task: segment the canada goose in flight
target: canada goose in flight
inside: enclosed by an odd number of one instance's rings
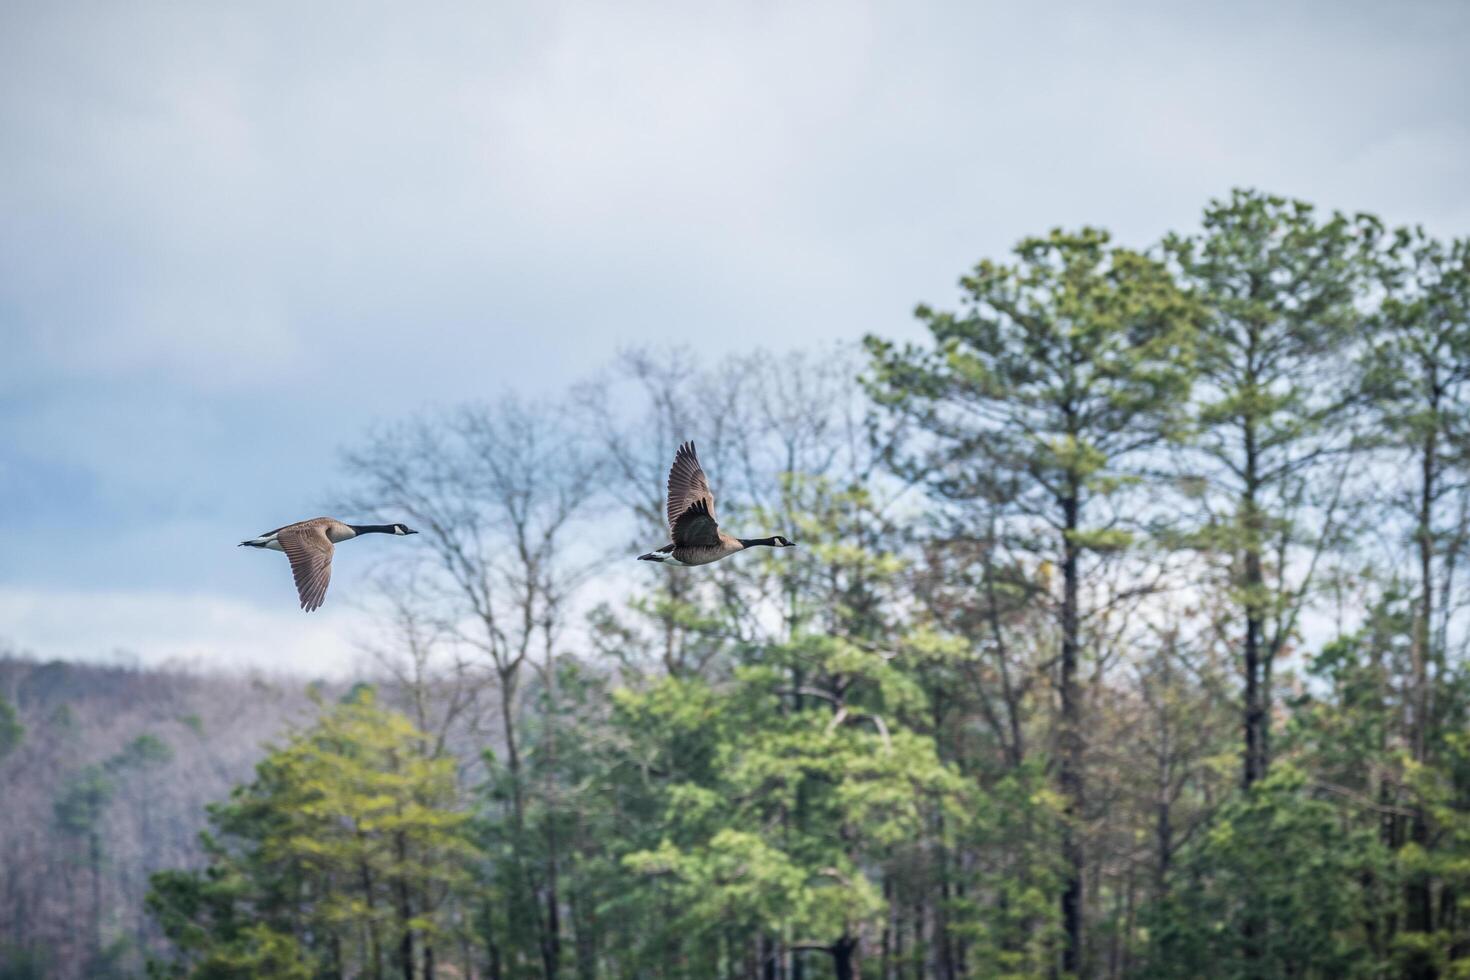
[[[709,564],[753,546],[794,547],[793,542],[780,535],[755,539],[735,538],[719,530],[714,508],[714,498],[691,441],[678,447],[668,478],[667,514],[673,543],[638,558],[644,560],[686,566]]]
[[[290,562],[302,609],[310,613],[321,606],[329,583],[334,545],[368,533],[407,535],[419,533],[400,523],[384,525],[350,525],[329,517],[319,517],[284,526],[244,541],[239,545],[285,552]]]

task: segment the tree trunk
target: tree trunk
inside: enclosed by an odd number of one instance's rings
[[[488,899],[481,902],[479,913],[486,950],[486,973],[488,980],[504,980],[504,973],[501,948],[495,938],[496,926],[493,909]]]
[[[1264,583],[1261,518],[1257,497],[1259,489],[1258,458],[1254,425],[1248,424],[1244,428],[1245,480],[1241,509],[1244,537],[1242,582],[1246,625],[1244,657],[1245,689],[1243,720],[1245,746],[1241,785],[1246,790],[1265,777],[1268,765],[1269,692],[1262,650],[1264,615],[1261,600]],[[1242,925],[1242,954],[1248,962],[1259,958],[1268,923],[1257,908],[1246,908]]]
[[[1157,895],[1161,897],[1167,894],[1169,885],[1168,874],[1172,857],[1172,823],[1171,804],[1167,797],[1167,785],[1160,786],[1160,797],[1156,805],[1156,853],[1155,886]]]
[[[560,948],[560,926],[557,870],[556,841],[554,830],[549,828],[553,818],[548,814],[548,846],[551,850],[548,859],[548,876],[545,901],[546,911],[542,936],[542,957],[547,978],[556,978],[559,974]]]
[[[488,958],[487,969],[489,980],[503,980],[503,972],[499,945],[487,936]]]
[[[1257,450],[1254,427],[1247,424],[1244,433],[1245,459],[1245,484],[1241,510],[1244,532],[1242,581],[1246,622],[1244,658],[1245,689],[1244,720],[1245,753],[1241,785],[1247,790],[1266,775],[1268,764],[1269,691],[1263,683],[1264,669],[1262,643],[1264,620],[1261,598],[1264,583],[1261,518],[1257,498],[1259,487]]]
[[[511,784],[513,830],[516,842],[514,861],[516,872],[515,877],[521,893],[516,899],[525,903],[522,907],[529,910],[536,927],[538,946],[546,980],[554,980],[557,969],[557,957],[547,933],[547,926],[542,916],[534,884],[529,879],[526,864],[521,860],[520,852],[526,841],[524,789],[514,716],[513,703],[517,684],[516,667],[498,669],[501,691],[501,713],[506,742],[506,762]]]
[[[101,880],[102,853],[100,836],[96,830],[94,825],[89,834],[89,859],[91,875],[92,897],[92,954],[100,954],[103,945],[102,934],[102,913]]]
[[[366,927],[369,944],[369,953],[372,965],[371,976],[377,980],[382,980],[383,974],[382,952],[379,936],[375,905],[374,885],[370,869],[365,861],[359,861],[360,880],[368,913]],[[361,835],[359,831],[359,840],[361,843]]]
[[[399,948],[399,954],[404,980],[414,980],[414,938],[411,924],[413,916],[409,882],[406,875],[407,861],[407,847],[404,833],[395,833],[395,850],[400,869],[400,876],[396,884],[401,933]]]
[[[1169,886],[1168,876],[1172,858],[1173,838],[1171,790],[1173,781],[1172,763],[1174,751],[1171,722],[1167,706],[1168,692],[1173,688],[1173,663],[1170,655],[1173,645],[1162,657],[1164,702],[1159,706],[1159,754],[1155,785],[1155,860],[1154,876],[1155,898],[1166,896]]]
[[[498,669],[500,685],[502,725],[506,741],[507,769],[511,777],[513,819],[516,830],[520,832],[524,825],[524,808],[523,791],[520,779],[520,761],[514,721],[513,702],[517,684],[516,669]]]
[[[546,867],[545,926],[543,930],[543,959],[548,980],[559,976],[561,955],[559,873],[559,843],[555,802],[555,783],[558,761],[557,713],[559,709],[558,682],[552,632],[548,625],[544,630],[548,708],[545,714],[547,754],[545,816],[547,854]]]
[[[1437,468],[1437,428],[1430,428],[1421,447],[1421,482],[1418,505],[1416,536],[1419,562],[1420,590],[1411,640],[1412,672],[1409,740],[1415,761],[1422,764],[1427,760],[1430,697],[1427,665],[1430,658],[1431,630],[1433,611],[1433,544],[1432,527]],[[1405,884],[1405,932],[1427,934],[1434,929],[1433,897],[1429,877],[1422,872],[1415,872]],[[1409,821],[1409,839],[1422,847],[1428,843],[1428,825],[1422,808],[1416,807]],[[1426,958],[1407,965],[1406,975],[1414,980],[1424,980],[1437,974]]]
[[[955,980],[959,975],[953,933],[950,922],[950,911],[953,898],[953,888],[950,869],[949,850],[945,843],[945,828],[942,812],[937,819],[938,838],[936,864],[938,870],[940,893],[935,915],[935,928],[939,945],[939,975],[942,980]]]
[[[833,958],[835,977],[839,980],[860,980],[860,968],[857,956],[858,940],[854,937],[844,936],[830,947],[829,951]]]
[[[569,911],[572,924],[572,935],[577,977],[581,980],[595,980],[596,972],[596,948],[598,929],[595,913],[587,908],[579,891],[574,888],[568,894]],[[576,853],[575,846],[572,853]]]
[[[1419,561],[1420,593],[1412,645],[1413,699],[1410,738],[1415,760],[1422,763],[1426,760],[1429,719],[1429,689],[1427,664],[1431,656],[1431,645],[1433,610],[1433,561],[1434,553],[1433,530],[1433,509],[1437,488],[1437,424],[1426,434],[1421,450],[1421,482],[1418,506],[1416,535]],[[1438,399],[1431,399],[1431,415],[1438,416]]]
[[[1061,620],[1060,710],[1059,743],[1060,752],[1059,783],[1065,806],[1062,845],[1066,876],[1061,897],[1061,912],[1064,932],[1063,971],[1075,974],[1080,972],[1083,951],[1084,859],[1080,824],[1083,815],[1084,797],[1080,693],[1077,681],[1079,650],[1079,551],[1074,538],[1079,526],[1080,493],[1073,487],[1069,496],[1062,501],[1066,532],[1064,544],[1063,577],[1064,590]]]
[[[879,977],[883,980],[888,980],[894,974],[894,938],[896,918],[896,905],[893,900],[893,889],[890,877],[885,873],[882,884],[882,895],[887,911],[880,939]]]

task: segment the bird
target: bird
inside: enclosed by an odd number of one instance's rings
[[[719,530],[714,508],[715,500],[697,456],[694,443],[690,441],[679,445],[668,477],[667,492],[667,516],[673,542],[647,554],[639,556],[639,560],[682,566],[693,566],[709,564],[751,547],[764,546],[781,548],[794,547],[794,543],[782,535],[753,539],[736,538]]]
[[[312,612],[323,604],[330,577],[334,545],[368,533],[381,533],[401,536],[419,533],[400,523],[381,525],[350,525],[330,517],[318,517],[284,526],[243,541],[239,545],[284,552],[289,559],[302,610]]]

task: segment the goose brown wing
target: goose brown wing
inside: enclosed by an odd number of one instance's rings
[[[674,547],[718,547],[721,542],[717,522],[712,514],[709,501],[705,499],[696,499],[671,527]]]
[[[309,612],[321,607],[330,580],[331,564],[334,548],[326,533],[325,527],[313,522],[304,526],[292,526],[280,531],[277,538],[290,562],[302,609]]]
[[[667,487],[667,517],[669,525],[677,540],[679,523],[695,503],[704,502],[702,514],[713,525],[717,525],[714,507],[714,497],[696,454],[694,443],[690,441],[680,445],[669,473]]]

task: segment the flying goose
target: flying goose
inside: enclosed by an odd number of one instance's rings
[[[310,613],[321,606],[329,583],[334,545],[368,533],[381,533],[397,535],[409,535],[419,533],[400,523],[384,525],[350,525],[330,517],[319,517],[284,526],[244,541],[239,545],[284,552],[289,558],[302,609]]]
[[[668,477],[667,514],[673,542],[653,552],[638,557],[642,560],[685,566],[709,564],[753,546],[794,547],[793,542],[780,535],[756,539],[735,538],[719,530],[714,508],[714,498],[696,454],[694,442],[680,444]]]

